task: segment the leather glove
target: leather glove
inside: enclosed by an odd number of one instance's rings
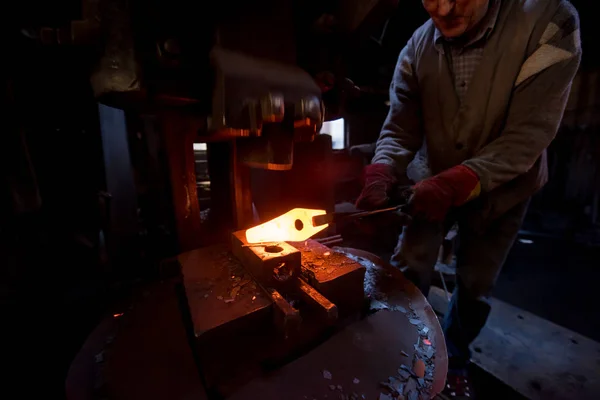
[[[372,164],[365,167],[363,174],[365,183],[362,191],[356,203],[356,208],[363,210],[373,210],[385,207],[390,202],[389,194],[393,187],[397,184],[397,180],[394,169],[390,165],[384,164]]]
[[[469,168],[463,165],[458,165],[432,177],[426,179],[414,185],[411,189],[412,195],[409,201],[408,209],[410,214],[414,217],[424,218],[424,219],[435,222],[440,222],[444,221],[448,212],[451,207],[458,207],[477,197],[480,193],[481,189],[479,178],[475,172]]]

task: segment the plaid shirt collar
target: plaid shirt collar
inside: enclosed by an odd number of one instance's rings
[[[477,30],[465,44],[461,44],[460,48],[464,49],[483,39],[487,39],[487,38],[493,30],[497,21],[500,9],[501,0],[490,0],[488,11],[479,25]],[[440,53],[444,54],[444,48],[443,44],[444,40],[448,44],[452,45],[454,41],[445,39],[439,30],[436,27],[434,35],[434,46]]]

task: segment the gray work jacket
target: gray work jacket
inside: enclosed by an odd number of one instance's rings
[[[497,22],[486,42],[482,58],[462,103],[458,100],[447,58],[436,49],[434,41],[435,28],[432,21],[428,21],[416,31],[400,54],[390,89],[390,110],[381,132],[373,162],[393,165],[400,177],[405,177],[409,163],[424,162],[425,168],[410,178],[419,180],[462,163],[476,172],[480,179],[486,212],[493,219],[529,197],[547,182],[547,165],[545,151],[556,135],[581,57],[578,14],[567,0],[503,0]]]

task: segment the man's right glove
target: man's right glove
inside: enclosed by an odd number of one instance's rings
[[[356,203],[356,208],[363,210],[373,210],[385,207],[389,203],[390,199],[389,194],[393,187],[397,184],[397,180],[394,169],[390,165],[384,164],[372,164],[365,167],[363,172],[365,184],[361,193]]]
[[[414,217],[420,217],[433,222],[443,222],[447,214],[451,207],[459,207],[478,196],[481,191],[481,187],[478,175],[471,169],[463,165],[458,165],[415,184],[411,189],[412,195],[408,205],[410,214]]]

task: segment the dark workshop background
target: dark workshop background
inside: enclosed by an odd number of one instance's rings
[[[103,160],[97,107],[89,81],[96,49],[69,45],[47,45],[32,33],[43,27],[56,27],[81,18],[82,6],[78,1],[48,2],[17,2],[18,11],[4,16],[4,86],[5,122],[0,145],[0,296],[2,307],[3,354],[9,354],[10,380],[13,374],[28,377],[16,387],[42,386],[46,394],[61,394],[69,363],[100,316],[135,284],[154,277],[156,266],[142,256],[135,266],[122,270],[111,267],[103,246],[105,187]],[[596,290],[600,277],[600,61],[594,47],[596,18],[589,1],[573,1],[581,15],[584,54],[560,132],[550,149],[550,183],[535,197],[520,236],[527,239],[515,245],[493,295],[598,341],[600,337]],[[336,14],[340,8],[336,1],[294,1],[297,51],[296,62],[317,77],[321,71],[331,71],[335,87],[325,94],[329,119],[345,117],[349,146],[375,142],[386,111],[387,92],[397,55],[412,32],[426,17],[419,1],[400,1],[400,6],[384,18],[380,16],[353,34],[341,34],[327,16]],[[341,152],[334,154],[333,175],[340,192],[335,194],[337,200],[350,200],[360,169]],[[140,235],[140,252],[152,246]],[[240,11],[241,2],[223,2]],[[204,15],[197,24],[211,20]],[[320,28],[304,34],[310,26]],[[212,4],[205,3],[207,15]]]

